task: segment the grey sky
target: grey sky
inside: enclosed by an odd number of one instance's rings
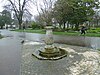
[[[3,5],[2,0],[0,0],[0,13],[3,9],[2,7]]]
[[[34,16],[34,15],[38,14],[36,7],[37,9],[37,7],[33,5],[32,5],[30,9],[29,8],[30,13]],[[3,10],[3,6],[7,4],[8,4],[7,0],[0,0],[0,12]],[[34,0],[39,2],[37,3],[42,3],[43,0],[36,0]],[[32,3],[28,4],[31,5],[31,4]],[[99,1],[100,1],[100,0],[99,0]]]
[[[8,3],[7,0],[0,0],[0,12],[2,12],[3,8],[3,6],[7,4]],[[33,16],[37,14],[38,13],[36,7],[34,6],[32,6],[30,10],[29,8],[29,10]],[[40,1],[41,1],[42,0],[40,0]],[[31,4],[30,3],[30,5],[31,5]]]

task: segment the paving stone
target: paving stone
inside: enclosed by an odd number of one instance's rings
[[[100,54],[96,51],[95,51],[92,49],[84,47],[74,46],[62,44],[53,44],[59,47],[67,48],[71,48],[73,49],[72,51],[74,52],[69,53],[71,54],[66,57],[62,59],[54,61],[46,60],[39,60],[33,56],[32,57],[32,52],[37,51],[35,50],[39,49],[44,46],[44,44],[38,45],[37,44],[35,41],[36,45],[32,43],[33,44],[28,44],[28,43],[23,45],[22,54],[21,70],[21,75],[100,75]]]

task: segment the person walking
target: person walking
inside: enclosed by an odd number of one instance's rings
[[[81,29],[81,34],[85,34],[84,35],[86,34],[85,30],[86,32],[86,27],[83,25]]]

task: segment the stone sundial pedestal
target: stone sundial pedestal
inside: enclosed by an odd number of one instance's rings
[[[45,42],[45,46],[40,49],[39,48],[36,52],[35,51],[32,55],[39,59],[44,60],[57,60],[62,58],[66,56],[67,56],[67,51],[63,49],[56,47],[52,44],[54,43],[53,36],[53,32],[52,31],[53,27],[51,26],[47,26],[46,29]]]

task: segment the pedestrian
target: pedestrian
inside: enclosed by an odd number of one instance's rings
[[[23,25],[23,30],[25,30],[25,25]]]
[[[23,21],[22,25],[22,29],[25,30],[26,29],[25,24]]]
[[[81,34],[85,34],[84,35],[86,34],[85,30],[86,32],[86,27],[83,25],[81,29]]]

